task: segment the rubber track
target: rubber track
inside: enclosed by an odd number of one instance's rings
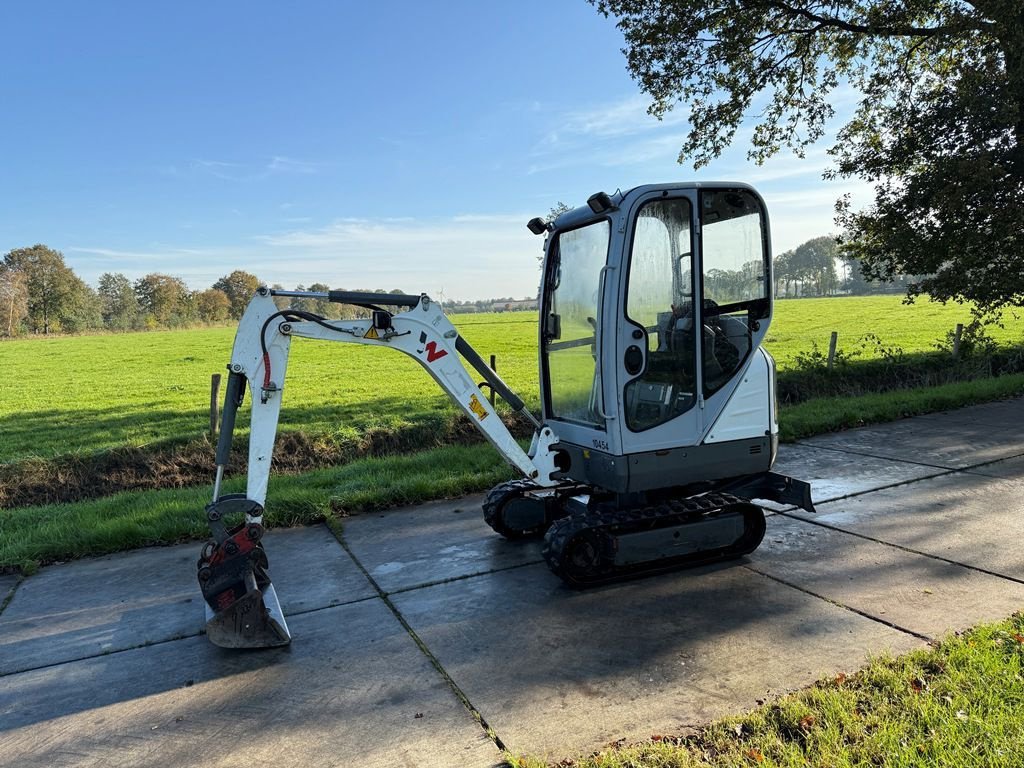
[[[527,491],[538,488],[537,484],[525,479],[517,479],[504,482],[492,488],[488,493],[482,507],[485,522],[496,532],[508,539],[513,540],[539,536],[545,532],[543,527],[526,531],[519,531],[508,528],[503,521],[501,512],[503,507],[513,498],[524,495]]]
[[[542,553],[550,569],[571,587],[582,588],[626,580],[642,576],[739,557],[753,551],[760,544],[765,530],[763,510],[747,500],[723,493],[709,493],[703,495],[630,510],[591,511],[566,517],[554,522],[545,536]],[[672,558],[663,558],[643,564],[618,567],[613,566],[582,579],[572,572],[566,560],[568,546],[575,537],[588,533],[596,538],[595,543],[606,553],[610,548],[609,537],[619,534],[669,527],[734,511],[746,516],[743,538],[729,546]],[[755,509],[757,514],[752,528],[750,516]]]

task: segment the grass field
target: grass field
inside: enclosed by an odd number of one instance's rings
[[[0,343],[0,367],[7,375],[0,401],[0,461],[194,438],[207,429],[210,374],[224,371],[233,340],[234,328],[210,328],[179,331],[74,337],[34,338]],[[400,354],[359,346],[299,340],[295,341],[281,421],[281,429],[356,434],[373,427],[391,428],[453,409],[448,400],[414,361]],[[970,318],[967,308],[920,303],[906,307],[897,296],[779,301],[767,345],[783,369],[814,343],[826,348],[831,330],[839,331],[840,349],[855,350],[866,332],[875,333],[886,345],[898,345],[907,351],[930,350],[946,331]],[[537,405],[536,352],[536,317],[530,312],[495,315],[458,315],[453,318],[463,334],[484,357],[497,354],[499,374],[532,406]],[[1024,337],[1024,322],[1013,320],[995,337],[1007,341]]]

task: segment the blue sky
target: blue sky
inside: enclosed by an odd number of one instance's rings
[[[177,275],[199,289],[236,268],[288,286],[321,282],[340,288],[386,288],[463,299],[535,293],[540,240],[527,233],[525,222],[561,201],[578,206],[594,191],[683,179],[732,179],[752,182],[768,200],[776,252],[831,230],[834,198],[847,190],[863,200],[862,184],[823,182],[824,144],[802,160],[786,154],[760,168],[747,163],[742,144],[700,173],[675,162],[686,127],[682,109],[661,123],[646,115],[647,100],[626,73],[620,32],[583,0],[522,0],[516,3],[446,2],[144,2],[9,2],[0,7],[0,252],[40,242],[62,251],[77,273],[94,285],[102,272],[123,272],[133,279],[154,271]]]

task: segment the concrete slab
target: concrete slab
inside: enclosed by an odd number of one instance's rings
[[[808,482],[812,485],[812,497],[816,505],[840,497],[906,482],[942,472],[943,470],[893,459],[859,455],[802,444],[788,444],[780,446],[774,471]]]
[[[761,546],[751,557],[751,568],[908,630],[935,639],[982,622],[1000,620],[1024,606],[1024,585],[792,518],[776,515],[769,520],[767,534]]]
[[[974,474],[977,474],[1008,479],[1024,480],[1024,455],[973,468],[969,471]]]
[[[350,518],[344,522],[343,535],[352,552],[383,590],[391,592],[541,561],[539,541],[508,541],[492,531],[482,519],[483,495],[475,495],[454,501],[440,501],[383,513]]]
[[[195,577],[195,565],[201,545],[192,543],[173,547],[152,548],[44,568],[21,584],[7,609],[0,616],[0,675],[198,634],[205,622],[203,603]],[[273,580],[286,615],[370,597],[376,594],[325,525],[268,532],[265,540]]]
[[[952,469],[962,469],[976,464],[1008,458],[1024,454],[1024,433],[1013,420],[997,425],[975,421],[959,420],[942,422],[934,419],[916,418],[902,421],[820,436],[801,441],[804,445],[834,449],[871,456],[894,459]]]
[[[953,429],[962,424],[986,424],[993,427],[1002,428],[1008,425],[1024,423],[1024,399],[1019,397],[994,402],[971,406],[949,411],[915,417],[917,421],[932,423],[948,429]]]
[[[823,505],[815,517],[799,511],[789,513],[920,552],[944,558],[1016,580],[1024,579],[1024,552],[1019,545],[1024,536],[1024,483],[968,473],[957,472]]]
[[[666,575],[577,593],[566,588],[541,564],[402,593],[392,598],[398,609],[510,750],[555,758],[590,751],[619,738],[642,739],[654,733],[671,732],[755,705],[757,698],[805,685],[822,676],[860,667],[869,653],[901,652],[920,645],[919,640],[735,565]]]
[[[22,768],[65,766],[267,766],[300,765],[306,768],[321,766],[491,766],[500,761],[498,750],[380,600],[371,600],[297,616],[292,623],[299,641],[286,649],[245,653],[223,651],[198,637],[8,676],[0,687],[0,764]]]

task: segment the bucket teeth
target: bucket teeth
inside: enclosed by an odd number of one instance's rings
[[[208,639],[217,646],[228,648],[268,648],[290,644],[291,636],[273,585],[268,583],[262,590],[257,588],[249,591],[226,609],[215,613],[207,603],[206,610],[207,619],[206,632]]]

